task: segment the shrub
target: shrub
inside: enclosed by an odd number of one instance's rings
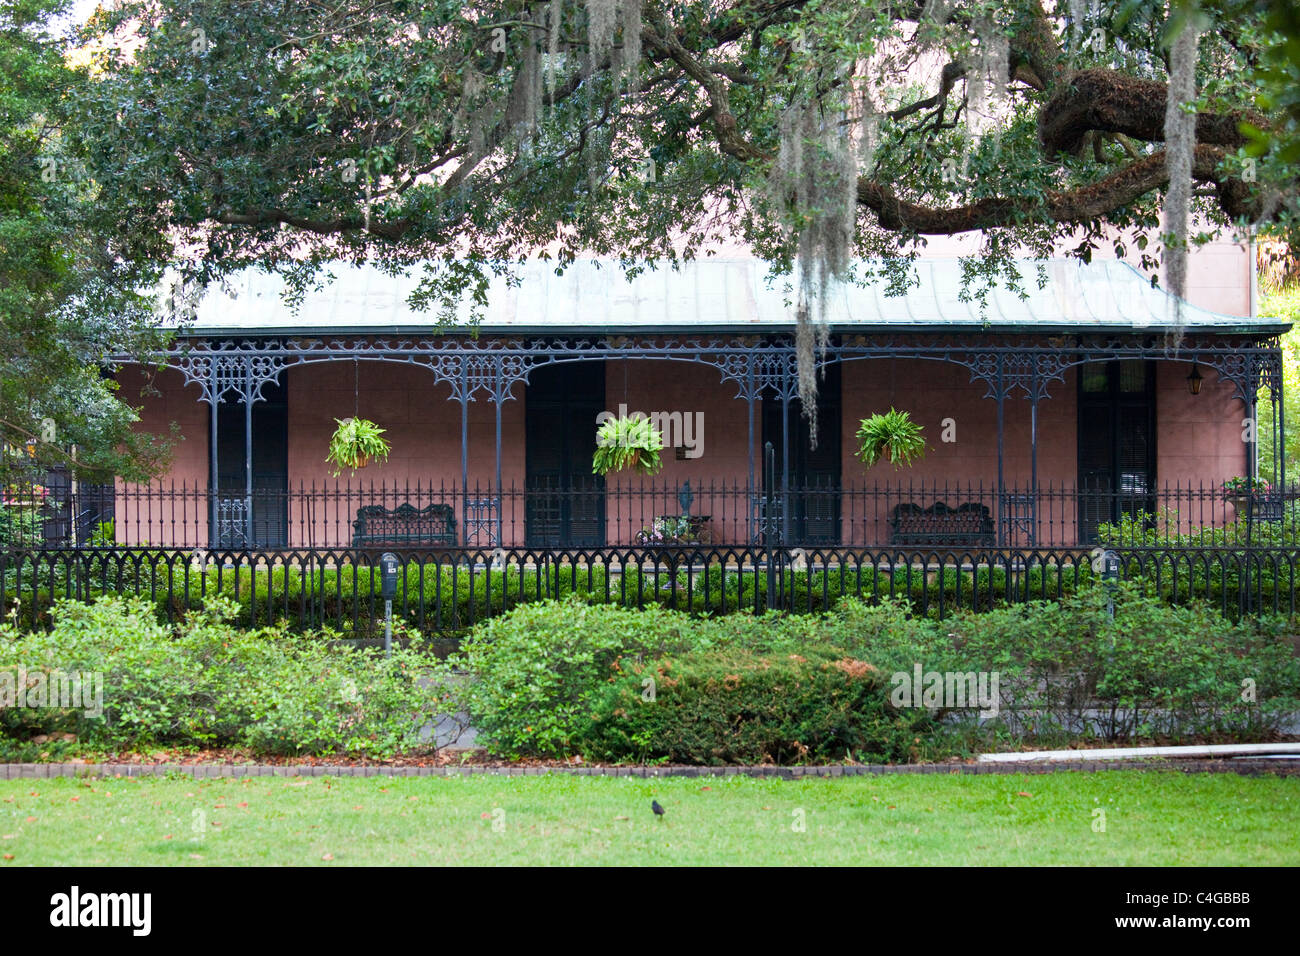
[[[892,708],[881,670],[827,644],[793,652],[763,653],[737,647],[695,652],[648,661],[623,660],[613,665],[618,675],[592,698],[590,716],[576,743],[587,757],[605,760],[660,760],[704,765],[826,762],[850,758],[883,762],[907,759],[935,719],[927,710]],[[646,680],[653,680],[652,700]]]
[[[708,642],[709,624],[654,607],[636,611],[614,606],[588,606],[572,599],[566,602],[526,605],[481,625],[462,643],[462,659],[472,678],[462,689],[462,703],[482,742],[498,753],[513,757],[523,754],[560,755],[570,752],[575,731],[589,712],[588,698],[607,680],[617,659],[650,660]]]
[[[1031,741],[1045,743],[1098,736],[1116,740],[1221,736],[1256,740],[1279,732],[1289,715],[1300,712],[1300,661],[1292,648],[1290,624],[1281,618],[1233,623],[1205,606],[1171,607],[1132,584],[1114,589],[1115,617],[1107,615],[1107,591],[1096,587],[1054,602],[1034,602],[978,613],[966,611],[942,622],[912,615],[904,600],[843,601],[830,613],[815,615],[736,614],[700,620],[657,608],[640,612],[573,601],[530,605],[481,625],[466,643],[467,709],[489,748],[508,756],[583,753],[599,759],[687,760],[694,762],[837,759],[852,751],[856,759],[894,759]],[[897,713],[887,706],[894,674],[912,674],[918,664],[927,672],[998,675],[997,716],[980,715],[980,704]],[[854,683],[826,669],[828,662],[848,660],[871,666],[873,677]],[[638,706],[648,676],[656,679],[656,706]],[[719,686],[732,696],[713,700]]]
[[[343,646],[324,635],[294,635],[279,627],[243,632],[231,626],[232,604],[218,600],[189,616],[176,630],[159,623],[151,605],[140,599],[107,598],[93,603],[67,602],[57,605],[52,630],[24,635],[8,624],[0,628],[0,672],[78,672],[102,675],[103,715],[95,718],[79,708],[0,707],[0,723],[9,738],[22,741],[39,734],[72,733],[85,746],[109,749],[164,745],[246,746],[265,753],[354,753],[382,755],[419,746],[421,725],[442,706],[449,678],[444,667],[411,649],[396,648],[388,660],[379,651]]]
[[[0,547],[21,548],[33,548],[41,546],[44,539],[43,535],[44,519],[40,506],[36,504],[19,504],[8,501],[0,501]]]
[[[1135,583],[1114,589],[1114,619],[1107,613],[1107,591],[1096,587],[1054,602],[1032,602],[978,614],[963,613],[941,623],[901,619],[896,608],[868,608],[846,601],[828,624],[829,636],[856,654],[903,672],[918,661],[928,669],[999,673],[1002,700],[998,719],[986,729],[1002,731],[1017,739],[1093,736],[1117,739],[1228,734],[1238,738],[1258,738],[1279,731],[1285,715],[1300,710],[1300,663],[1292,648],[1288,621],[1278,617],[1232,623],[1204,604],[1170,607]]]

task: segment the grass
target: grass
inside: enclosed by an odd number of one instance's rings
[[[879,777],[823,779],[526,777],[390,778],[254,778],[199,781],[183,777],[0,781],[0,866],[47,865],[721,864],[1300,865],[1300,781],[1291,778],[1125,771],[1089,774]],[[667,809],[661,821],[649,811],[652,797]]]

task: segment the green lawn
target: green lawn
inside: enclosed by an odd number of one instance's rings
[[[790,781],[767,779],[533,777],[387,778],[118,779],[0,781],[0,843],[1,865],[461,864],[1129,864],[1162,865],[1300,864],[1300,779],[1112,771],[1089,774],[873,777]],[[660,821],[649,810],[654,797],[667,809]]]

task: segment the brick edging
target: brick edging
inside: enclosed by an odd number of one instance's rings
[[[758,778],[802,779],[899,774],[994,775],[1143,770],[1190,773],[1231,773],[1250,776],[1269,774],[1300,777],[1300,760],[1176,760],[1152,761],[1082,760],[1075,762],[1041,763],[868,765],[683,767],[487,766],[443,767],[362,765],[167,764],[70,764],[64,763],[0,764],[0,780],[75,777],[142,777],[176,773],[194,778],[295,777],[375,777],[539,776],[546,775],[635,777],[644,778],[748,776]]]

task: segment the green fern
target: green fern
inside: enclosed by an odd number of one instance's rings
[[[926,443],[922,433],[923,427],[913,422],[906,411],[898,411],[891,407],[889,413],[873,415],[862,420],[857,435],[859,445],[857,456],[868,469],[885,457],[895,466],[910,464],[924,455]]]
[[[637,416],[607,419],[599,428],[597,434],[597,448],[593,457],[593,474],[604,475],[611,471],[634,469],[646,475],[653,475],[662,468],[660,452],[663,447],[662,434],[649,418]]]
[[[345,467],[354,471],[366,466],[371,460],[386,461],[392,445],[381,436],[386,430],[365,419],[354,417],[336,421],[339,427],[331,438],[326,460],[335,466],[331,473],[335,477],[339,477]]]

